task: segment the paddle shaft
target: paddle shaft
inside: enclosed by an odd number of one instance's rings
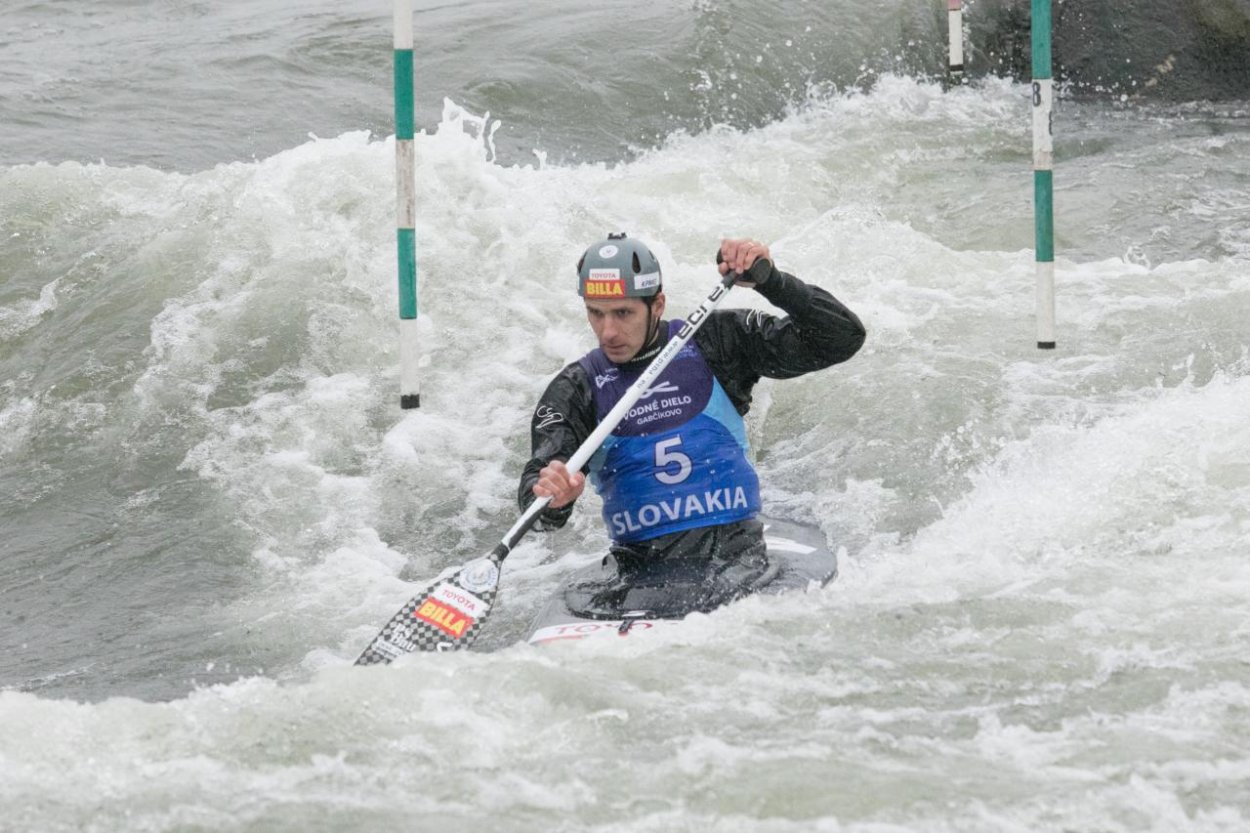
[[[569,472],[576,472],[582,469],[627,413],[646,392],[674,358],[693,337],[707,317],[721,302],[740,275],[735,272],[725,275],[697,309],[688,316],[677,336],[671,339],[593,431],[566,462]],[[551,496],[545,496],[535,499],[508,532],[493,552],[501,562],[532,527],[540,514],[550,504]]]

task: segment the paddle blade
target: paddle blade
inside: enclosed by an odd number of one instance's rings
[[[438,580],[428,588],[408,601],[388,622],[356,661],[356,665],[385,664],[407,653],[453,651],[468,648],[477,636],[492,608],[497,592],[502,557],[497,550],[487,556],[468,563],[449,577]]]

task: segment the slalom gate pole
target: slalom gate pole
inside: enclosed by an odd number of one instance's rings
[[[1039,349],[1055,349],[1054,229],[1053,222],[1053,97],[1051,35],[1052,23],[1051,0],[1032,0],[1031,28],[1032,50],[1032,105],[1036,275],[1037,345]]]
[[[948,0],[949,57],[948,71],[951,84],[958,84],[963,81],[964,63],[962,25],[962,0]]]
[[[415,230],[414,76],[412,0],[394,0],[394,105],[396,161],[397,228],[396,233],[399,297],[400,339],[400,404],[403,409],[418,408],[420,403],[418,364],[420,353],[417,331],[416,249]]]

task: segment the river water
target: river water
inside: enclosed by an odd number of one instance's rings
[[[10,4],[0,28],[0,831],[94,831],[474,829],[517,831],[1243,831],[1250,823],[1250,350],[1250,101],[1152,103],[1127,94],[1060,99],[1056,116],[1057,350],[1034,349],[1030,99],[1025,84],[986,76],[947,90],[941,82],[942,16],[925,4],[663,2],[418,4],[418,248],[423,349],[422,409],[398,410],[389,8],[360,2]],[[743,601],[653,638],[535,649],[517,643],[563,573],[598,556],[607,542],[592,498],[561,533],[529,536],[505,564],[500,606],[474,652],[410,657],[388,668],[352,668],[357,653],[421,581],[489,549],[512,523],[531,406],[555,370],[593,345],[572,282],[572,264],[587,242],[618,228],[649,240],[664,265],[671,310],[693,309],[711,287],[718,238],[746,234],[769,242],[781,267],[830,290],[864,318],[870,340],[851,362],[799,380],[761,384],[749,423],[770,512],[816,525],[844,555],[839,579],[820,593]]]

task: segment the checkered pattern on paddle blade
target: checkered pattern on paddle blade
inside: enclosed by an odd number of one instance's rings
[[[388,622],[356,661],[357,665],[385,664],[407,653],[461,650],[470,647],[491,611],[498,590],[499,560],[493,555],[472,561],[450,577],[438,581],[425,591],[413,597]]]

